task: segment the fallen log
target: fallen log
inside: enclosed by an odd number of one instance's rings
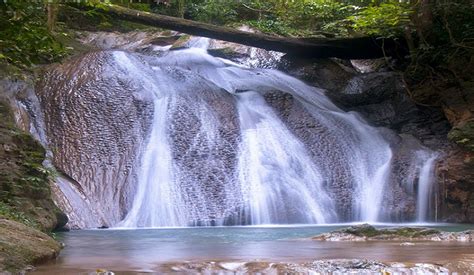
[[[95,8],[99,11],[119,19],[156,27],[173,30],[188,34],[222,40],[260,48],[268,50],[283,52],[293,56],[298,56],[312,58],[327,58],[334,57],[344,59],[369,59],[378,58],[386,56],[403,56],[406,50],[405,43],[403,40],[399,40],[384,38],[364,37],[336,39],[303,39],[280,37],[257,33],[246,32],[231,28],[220,26],[179,18],[172,17],[134,10],[115,5],[109,5],[105,7]],[[75,6],[81,9],[91,9],[91,7],[85,6]]]

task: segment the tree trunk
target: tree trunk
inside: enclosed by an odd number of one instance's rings
[[[268,50],[278,51],[292,55],[313,58],[329,58],[333,57],[345,59],[365,59],[378,58],[386,56],[403,56],[406,52],[405,40],[382,39],[367,37],[336,39],[302,39],[279,37],[268,35],[241,31],[236,29],[189,20],[144,12],[113,5],[110,5],[106,8],[98,10],[119,19],[177,31],[193,35],[222,40],[260,48]],[[90,9],[90,7],[84,6],[77,6],[82,9]]]
[[[54,31],[54,29],[56,22],[58,8],[57,10],[57,4],[50,2],[47,5],[47,27],[50,32]]]
[[[433,22],[433,16],[432,12],[433,4],[431,0],[419,0],[416,5],[416,10],[414,23],[416,28],[417,34],[420,39],[422,43],[428,44],[429,37],[431,33]]]
[[[178,0],[177,2],[178,8],[177,6],[178,15],[180,18],[184,18],[185,8],[185,0]]]

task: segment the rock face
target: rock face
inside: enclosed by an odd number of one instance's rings
[[[442,206],[438,215],[448,222],[465,222],[472,223],[474,219],[474,153],[472,152],[466,151],[460,148],[449,150],[440,162],[438,167],[439,191],[439,195],[438,199]]]
[[[0,99],[0,114],[3,118],[0,121],[0,217],[15,219],[27,223],[45,231],[49,231],[57,227],[61,227],[66,223],[67,219],[53,202],[51,198],[50,181],[51,171],[41,165],[45,158],[45,150],[33,137],[17,128],[16,128],[12,111],[9,103],[4,99]]]
[[[39,142],[24,130],[31,130],[35,127],[29,123],[28,115],[15,104],[15,98],[27,90],[31,90],[31,86],[26,82],[5,77],[0,80],[0,216],[0,273],[4,270],[17,271],[28,265],[40,263],[54,258],[59,253],[60,244],[41,231],[47,232],[63,227],[67,222],[67,217],[58,208],[52,200],[50,185],[52,184],[53,171],[43,166],[46,151]],[[19,129],[16,125],[23,126],[23,130]]]
[[[398,149],[395,157],[402,165],[401,170],[410,169],[410,147],[412,151],[418,139],[422,145],[439,153],[436,166],[437,184],[434,190],[436,194],[432,199],[431,205],[435,212],[431,214],[434,220],[456,222],[472,222],[474,218],[474,157],[472,151],[466,150],[467,146],[461,147],[449,140],[456,140],[455,136],[464,136],[469,128],[469,116],[472,112],[467,102],[471,97],[464,97],[464,101],[452,102],[443,108],[435,107],[428,107],[415,104],[409,97],[400,76],[396,73],[381,69],[372,70],[369,65],[360,66],[361,61],[350,63],[337,60],[287,60],[281,63],[280,68],[290,74],[327,90],[326,95],[332,99],[338,105],[345,110],[358,112],[371,124],[391,129],[401,136],[401,139],[394,139],[392,146]],[[407,210],[412,206],[407,205],[400,208]],[[393,176],[400,177],[404,173],[398,173]],[[465,139],[466,145],[469,140]],[[359,73],[361,71],[369,73]]]
[[[37,230],[20,223],[13,221],[0,218],[0,270],[16,271],[28,265],[35,264],[40,264],[53,259],[58,255],[61,248],[60,244],[49,236]]]
[[[312,238],[313,240],[322,241],[453,241],[470,242],[474,241],[474,230],[470,230],[462,232],[442,232],[437,230],[426,228],[418,228],[406,227],[382,229],[377,229],[374,227],[367,224],[358,226],[354,226],[343,229],[321,234]]]
[[[70,192],[76,193],[77,200],[90,200],[91,206],[90,210],[95,218],[97,224],[88,224],[88,221],[79,221],[71,227],[96,227],[120,221],[123,217],[123,209],[130,204],[127,194],[133,190],[137,172],[133,168],[147,135],[153,111],[150,98],[141,91],[142,87],[130,81],[130,77],[115,62],[111,52],[93,52],[62,65],[52,65],[37,86],[36,92],[43,111],[49,147],[53,154],[53,165],[67,176],[74,186]],[[76,202],[69,202],[78,206],[83,204]],[[73,211],[81,211],[81,209],[69,209]],[[78,69],[85,73],[78,74]],[[103,219],[106,212],[108,219]],[[140,121],[134,120],[141,117]]]
[[[395,131],[400,134],[410,134],[422,141],[425,145],[434,149],[442,149],[450,144],[446,137],[450,129],[450,125],[440,108],[418,106],[408,97],[401,76],[394,72],[372,72],[364,74],[358,73],[352,65],[338,60],[314,60],[310,61],[292,60],[281,64],[280,68],[297,77],[317,86],[327,90],[326,95],[342,108],[349,111],[356,111],[361,114],[372,124],[376,126],[386,127]]]

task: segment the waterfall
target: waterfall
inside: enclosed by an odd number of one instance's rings
[[[434,153],[430,153],[426,151],[421,151],[417,153],[421,161],[421,167],[419,168],[419,172],[417,202],[417,209],[416,220],[419,222],[423,222],[428,220],[430,201],[431,197],[434,179],[434,164],[438,156],[438,155]]]
[[[255,92],[249,91],[238,96],[238,107],[240,118],[242,140],[240,150],[238,167],[240,184],[247,202],[245,210],[249,212],[249,224],[291,223],[293,221],[301,223],[325,223],[335,219],[334,207],[322,185],[323,179],[316,166],[306,151],[304,146],[285,126],[278,118],[272,109],[268,107],[261,95]]]
[[[134,113],[123,130],[122,121],[107,117],[107,122],[112,125],[106,134],[118,132],[110,147],[121,149],[105,163],[91,164],[95,172],[74,174],[74,181],[88,180],[82,189],[70,188],[63,182],[58,186],[69,201],[66,206],[87,205],[87,211],[68,210],[69,215],[87,225],[104,224],[120,227],[176,227],[207,225],[317,224],[355,221],[372,222],[389,221],[392,214],[384,202],[396,201],[393,189],[399,185],[394,178],[398,153],[382,129],[371,126],[355,112],[345,112],[332,103],[325,94],[324,90],[313,87],[278,70],[247,67],[227,60],[209,55],[205,49],[211,44],[205,39],[197,39],[189,43],[193,48],[161,52],[154,56],[121,51],[110,51],[100,55],[99,62],[92,58],[81,61],[88,66],[99,63],[102,71],[89,78],[85,72],[67,85],[59,85],[56,90],[66,89],[69,94],[78,85],[92,94],[90,104],[80,105],[103,104],[106,100],[100,96],[112,88],[122,98],[132,95],[134,103],[122,109],[124,113],[133,106]],[[436,156],[427,149],[418,150],[410,172],[417,180],[418,191],[407,191],[416,201],[416,215],[418,222],[427,220]],[[135,136],[140,135],[132,153],[125,154],[122,141],[131,125],[137,125],[131,133]],[[134,166],[122,177],[106,176],[130,163]],[[76,120],[68,118],[68,109],[61,105],[61,121],[66,126]],[[78,120],[87,125],[94,114]],[[146,109],[150,104],[152,115],[148,120]],[[47,83],[54,82],[59,76],[52,75]],[[113,166],[117,157],[123,165]],[[101,207],[100,211],[92,209],[94,204]],[[60,164],[71,170],[63,160]],[[89,137],[97,134],[89,130]],[[80,161],[90,156],[79,156]],[[41,97],[50,95],[46,90]],[[72,110],[71,116],[80,113]],[[107,206],[113,210],[110,216]],[[416,186],[412,183],[407,190]],[[100,148],[105,155],[108,151]]]
[[[161,78],[153,76],[159,71],[159,68],[154,67],[147,71],[147,68],[143,68],[143,64],[134,58],[130,58],[123,52],[116,52],[114,55],[116,62],[134,78],[142,80],[145,89],[149,89],[153,95],[154,113],[151,128],[151,133],[149,137],[140,162],[140,166],[137,190],[133,200],[132,207],[119,225],[125,227],[141,227],[146,226],[150,227],[179,226],[186,225],[186,217],[180,207],[180,196],[178,186],[175,185],[172,163],[172,155],[167,135],[168,117],[171,100],[170,94],[172,94],[173,88],[169,86],[170,82],[166,77]]]
[[[121,62],[138,78],[155,79],[156,83],[150,86],[161,99],[155,101],[154,116],[151,133],[141,161],[141,169],[133,206],[120,226],[183,226],[195,224],[264,224],[299,223],[306,224],[336,222],[340,220],[331,186],[345,184],[355,192],[349,204],[354,206],[353,219],[367,221],[377,221],[380,215],[382,199],[390,171],[391,149],[374,127],[369,126],[356,114],[342,112],[326,98],[322,91],[275,70],[249,69],[210,56],[201,47],[171,52],[162,57],[146,61],[155,69],[154,76],[144,72],[140,73],[135,69],[144,66]],[[229,141],[219,136],[219,131],[228,130],[215,126],[220,123],[216,113],[206,103],[207,92],[198,93],[203,84],[215,94],[224,94],[224,100],[230,100],[238,114],[236,134],[238,138],[233,146],[235,160],[226,160],[225,166],[231,165],[228,177],[215,179],[196,177],[191,170],[197,168],[185,162],[180,163],[176,155],[195,153],[198,159],[203,150],[212,155],[212,146]],[[291,95],[300,107],[301,117],[311,122],[322,137],[310,141],[315,144],[311,151],[298,135],[265,100],[265,95],[275,91]],[[199,128],[195,137],[183,133],[191,145],[182,152],[168,140],[178,135],[173,128],[173,113],[185,107],[188,113],[182,115],[194,117]],[[215,159],[210,162],[198,164],[200,169],[215,169],[220,167]],[[329,166],[340,166],[344,177]],[[171,72],[157,68],[172,68]],[[181,102],[183,96],[190,101]],[[174,102],[171,107],[168,101]],[[196,43],[201,46],[206,43]],[[196,141],[199,146],[193,146]]]

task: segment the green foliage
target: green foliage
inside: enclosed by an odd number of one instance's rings
[[[187,18],[219,25],[240,23],[247,24],[263,32],[289,36],[310,36],[329,32],[336,36],[349,36],[354,30],[362,34],[391,36],[399,35],[405,24],[409,23],[409,16],[412,8],[407,4],[392,0],[386,1],[358,0],[345,1],[321,0],[298,0],[292,1],[270,0],[243,0],[239,1],[227,0],[171,0],[168,5],[161,5],[153,10],[153,12],[174,16],[179,16],[179,10],[184,3],[184,13]]]
[[[66,55],[66,49],[59,43],[55,39],[52,34],[48,32],[46,21],[46,13],[43,4],[35,2],[23,1],[10,1],[6,2],[0,2],[0,24],[2,28],[0,32],[0,60],[5,60],[17,66],[26,67],[36,64],[47,63],[56,61],[62,58]]]
[[[337,1],[317,0],[311,1],[298,1],[290,2],[287,7],[276,11],[280,19],[287,19],[290,23],[291,27],[295,29],[307,30],[308,32],[321,31],[329,31],[344,32],[345,30],[338,28],[334,28],[335,24],[343,25],[343,21],[356,10],[356,6],[344,4]]]
[[[305,35],[309,33],[307,32],[293,28],[289,25],[279,20],[266,18],[259,20],[251,20],[244,23],[264,33],[276,34],[284,36],[289,36],[287,35],[296,36]]]
[[[360,10],[357,14],[348,18],[352,23],[352,25],[355,30],[365,34],[389,37],[394,36],[401,36],[404,32],[405,28],[410,25],[410,17],[413,12],[413,7],[409,4],[401,3],[398,1],[391,1],[386,3],[382,3],[379,5],[373,5]]]
[[[187,14],[192,18],[196,20],[210,23],[220,25],[238,21],[238,14],[236,10],[236,2],[227,0],[216,1],[210,0],[205,0],[201,2],[192,1],[188,4],[187,9]]]
[[[412,90],[412,97],[418,102],[431,105],[440,105],[446,96],[448,89],[467,87],[472,81],[472,74],[474,50],[474,7],[469,0],[461,0],[459,1],[444,1],[437,4],[432,7],[432,24],[429,29],[425,31],[423,37],[419,37],[418,47],[412,52],[411,59],[412,61],[405,70],[404,74],[407,81]],[[460,143],[467,143],[464,139],[465,133],[470,132],[466,129],[456,129],[452,134],[452,138]]]
[[[118,5],[129,8],[137,10],[149,12],[151,11],[150,6],[148,3],[144,3],[147,1],[139,2],[135,1],[115,0],[106,0],[108,1],[103,1],[107,4],[113,4]],[[97,3],[100,4],[101,4],[101,2]]]
[[[433,7],[433,24],[430,31],[425,35],[424,40],[420,41],[420,45],[414,55],[415,63],[411,64],[422,63],[428,65],[433,68],[440,66],[448,67],[451,63],[455,63],[463,60],[470,61],[474,48],[474,6],[468,3],[470,1],[460,1],[458,2],[444,2]],[[413,73],[419,72],[422,68],[415,66]],[[418,77],[415,73],[412,78]]]
[[[54,180],[57,176],[57,172],[52,168],[43,167],[42,163],[25,161],[21,163],[23,167],[25,167],[28,174],[20,179],[23,183],[30,187],[41,189],[48,188],[48,180]]]
[[[31,227],[35,228],[39,228],[39,226],[35,221],[30,218],[24,213],[20,211],[1,201],[0,202],[0,217],[16,221],[24,224]]]

